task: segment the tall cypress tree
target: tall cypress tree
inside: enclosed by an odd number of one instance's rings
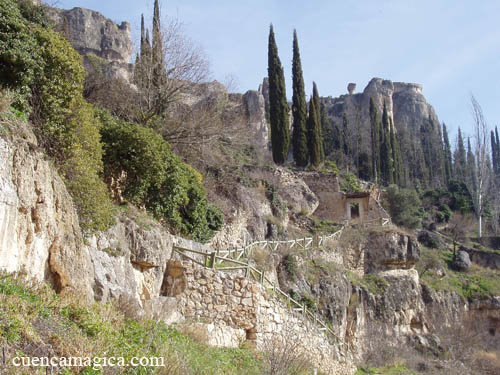
[[[305,94],[303,75],[301,64],[300,55],[296,31],[294,29],[293,38],[293,61],[292,70],[293,92],[292,102],[293,124],[292,145],[293,143],[293,155],[296,165],[300,167],[305,167],[308,163],[308,151],[306,125],[307,119],[307,104]]]
[[[164,68],[163,43],[162,38],[160,18],[159,0],[155,0],[154,7],[153,21],[152,44],[152,52],[153,74],[153,84],[156,88],[160,88],[163,82]]]
[[[333,151],[334,145],[334,133],[329,120],[327,111],[325,103],[321,101],[320,106],[320,117],[321,129],[322,141],[323,151],[324,155],[329,155]]]
[[[458,132],[457,145],[454,156],[454,175],[462,181],[466,182],[466,153],[462,135],[459,127]]]
[[[496,175],[498,172],[498,163],[497,154],[498,156],[497,149],[498,145],[496,143],[494,131],[491,131],[491,150],[492,156],[493,170]]]
[[[448,183],[453,177],[452,160],[452,156],[447,129],[445,124],[443,122],[443,143],[444,161],[445,183],[448,184]]]
[[[276,43],[272,23],[270,27],[268,50],[268,67],[269,89],[269,106],[271,133],[271,139],[273,159],[276,164],[282,164],[286,161],[289,149],[290,138],[289,133],[288,104],[286,98],[285,80],[282,66],[278,54],[278,49]]]
[[[394,184],[393,163],[393,158],[391,145],[390,128],[390,124],[386,104],[384,100],[382,120],[382,132],[383,136],[381,140],[381,150],[380,154],[381,166],[381,173],[385,184]]]
[[[323,140],[322,129],[324,125],[321,122],[321,106],[320,99],[316,83],[314,81],[313,83],[313,101],[315,106],[315,110],[317,117],[317,122],[319,126],[319,139],[321,140],[320,149],[320,158],[321,162],[324,161],[324,157]]]
[[[393,165],[393,182],[399,185],[401,184],[402,176],[402,169],[400,153],[399,143],[395,135],[395,131],[394,126],[390,118],[390,141],[392,153]]]
[[[471,147],[470,138],[471,137],[468,137],[467,142],[467,152],[466,171],[465,169],[466,173],[465,175],[467,180],[466,181],[472,186],[474,191],[476,190],[476,177],[475,179],[476,166],[475,157]]]
[[[346,113],[346,112],[343,113],[342,124],[342,129],[343,149],[343,153],[346,159],[345,166],[349,166],[351,164],[352,152],[351,136],[350,132],[349,123]]]
[[[376,184],[380,176],[380,151],[379,130],[379,126],[377,110],[375,103],[372,97],[370,97],[370,104],[369,108],[371,132],[371,151],[372,171],[372,175]]]
[[[316,106],[312,97],[309,104],[309,115],[307,121],[307,125],[309,145],[309,154],[311,165],[315,167],[319,166],[321,162],[321,141],[319,131],[318,117],[316,111]]]

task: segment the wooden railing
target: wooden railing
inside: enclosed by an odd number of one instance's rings
[[[264,270],[260,270],[254,267],[248,262],[242,261],[243,257],[248,260],[254,248],[268,248],[272,251],[276,251],[281,246],[286,246],[290,249],[296,247],[304,249],[311,248],[315,246],[322,246],[327,240],[338,239],[342,233],[344,226],[338,231],[332,234],[309,237],[305,237],[292,240],[282,241],[257,241],[240,248],[228,250],[221,250],[206,252],[189,249],[174,245],[172,250],[177,253],[182,257],[204,267],[221,271],[243,271],[245,277],[260,283],[266,288],[273,291],[285,300],[289,309],[295,312],[299,312],[317,326],[320,331],[325,331],[329,337],[335,341],[340,346],[344,347],[344,341],[336,335],[334,331],[314,312],[307,308],[307,306],[294,299],[287,293],[282,290],[272,281],[267,277]]]

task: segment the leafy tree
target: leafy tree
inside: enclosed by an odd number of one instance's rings
[[[293,40],[293,63],[292,67],[293,89],[292,105],[293,121],[293,133],[292,137],[293,149],[293,155],[295,163],[300,167],[305,167],[308,163],[308,153],[306,128],[307,116],[307,106],[305,94],[303,75],[301,64],[300,55],[296,31],[294,29]]]
[[[399,225],[412,229],[419,227],[421,223],[422,213],[420,200],[415,190],[406,189],[400,188],[395,185],[389,185],[386,192],[386,204],[393,222]]]
[[[278,49],[276,43],[272,23],[270,26],[268,50],[268,66],[270,114],[271,139],[273,159],[276,164],[284,164],[287,158],[289,147],[289,135],[288,104],[286,98],[285,80],[282,66],[278,54]]]
[[[318,117],[316,113],[316,107],[312,98],[311,97],[309,104],[309,114],[307,122],[308,141],[310,162],[313,167],[317,167],[321,162],[321,141],[319,131]]]

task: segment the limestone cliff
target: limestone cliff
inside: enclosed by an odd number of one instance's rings
[[[437,124],[439,123],[438,119],[432,106],[428,104],[422,92],[422,86],[418,84],[414,83],[393,82],[379,78],[373,78],[368,84],[362,93],[342,95],[338,98],[328,97],[323,99],[327,107],[328,114],[331,120],[337,124],[341,124],[343,113],[347,113],[350,125],[359,128],[370,129],[369,110],[369,104],[372,97],[377,107],[380,121],[384,102],[386,103],[388,114],[397,131],[399,129],[404,129],[413,134],[418,133],[421,125],[430,118]]]
[[[74,49],[78,51],[84,58],[84,66],[88,70],[93,68],[87,55],[93,54],[108,61],[108,73],[114,77],[119,77],[129,81],[133,72],[133,66],[130,62],[133,49],[131,38],[131,30],[129,22],[122,22],[119,26],[98,12],[83,8],[74,8],[70,10],[64,10],[47,6],[46,10],[49,17],[55,25],[56,30],[63,32],[71,43]]]

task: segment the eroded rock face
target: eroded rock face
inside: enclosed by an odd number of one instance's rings
[[[131,38],[131,30],[129,22],[123,22],[119,25],[104,16],[99,12],[83,8],[74,8],[70,10],[64,10],[55,8],[47,7],[47,14],[54,23],[56,30],[60,30],[64,32],[74,48],[84,57],[83,62],[86,69],[91,70],[92,66],[87,56],[91,54],[95,55],[108,61],[107,73],[116,78],[120,77],[124,79],[129,80],[133,71],[133,67],[130,63],[133,49]]]
[[[394,269],[409,269],[417,262],[420,256],[420,250],[417,240],[413,237],[395,231],[393,232],[371,232],[364,247],[365,258],[364,261],[364,269],[365,273],[372,273]]]
[[[331,120],[338,124],[342,124],[342,117],[345,111],[350,124],[357,128],[366,129],[370,129],[369,108],[370,98],[373,98],[377,108],[379,121],[382,115],[384,102],[385,102],[389,117],[397,130],[403,129],[407,130],[411,134],[419,134],[421,125],[431,117],[435,124],[440,124],[432,106],[428,104],[422,92],[422,86],[415,83],[394,82],[378,78],[373,78],[368,84],[362,93],[350,95],[345,95],[338,98],[334,98],[330,97],[322,99],[326,105],[329,116]]]
[[[41,281],[49,281],[58,292],[76,291],[84,299],[90,299],[93,295],[90,285],[92,280],[90,255],[84,246],[78,219],[75,208],[63,182],[55,169],[38,146],[35,136],[25,124],[20,123],[14,124],[10,123],[11,135],[6,137],[0,137],[0,213],[0,268],[10,272],[25,271],[28,277]]]
[[[256,136],[255,139],[255,143],[262,149],[266,149],[269,141],[268,132],[268,128],[266,116],[266,111],[264,95],[262,93],[261,86],[258,91],[250,90],[243,95],[243,100],[245,104],[249,123]]]

